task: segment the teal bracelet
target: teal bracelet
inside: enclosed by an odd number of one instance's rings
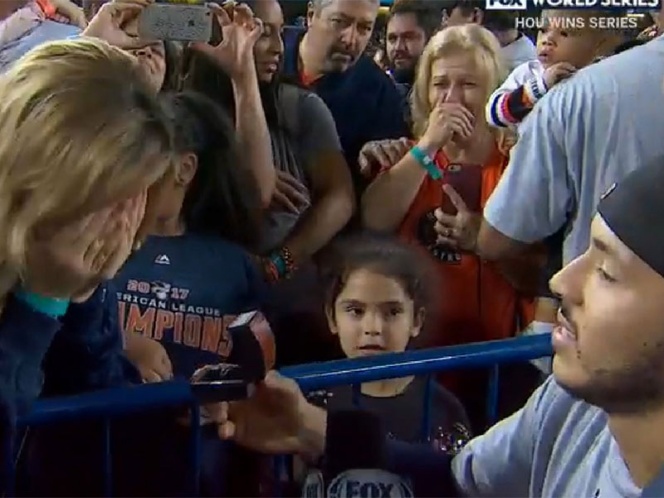
[[[282,277],[286,274],[287,270],[286,262],[285,261],[283,257],[279,254],[274,254],[270,259],[275,266],[277,270],[280,277]]]
[[[51,298],[20,289],[13,292],[14,296],[21,301],[26,304],[35,311],[39,312],[54,318],[58,318],[64,316],[67,312],[70,301],[66,299]]]
[[[410,154],[413,156],[423,169],[425,169],[430,177],[435,180],[438,180],[442,178],[442,174],[431,157],[424,152],[419,146],[415,146],[410,149]]]

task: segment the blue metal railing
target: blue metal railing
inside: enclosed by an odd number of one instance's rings
[[[295,366],[282,369],[281,373],[296,380],[304,391],[308,391],[332,387],[414,375],[423,375],[462,368],[484,367],[507,363],[521,362],[551,355],[550,335],[540,335],[499,341],[468,344],[443,348],[436,348],[386,354],[348,360],[339,360],[328,362]]]
[[[338,386],[413,375],[424,375],[461,368],[473,368],[488,367],[508,363],[523,362],[551,355],[550,336],[540,335],[483,343],[381,355],[372,357],[295,366],[282,369],[281,373],[296,380],[304,392]],[[107,390],[66,397],[38,401],[31,413],[18,422],[21,427],[46,425],[76,419],[103,419],[109,431],[104,443],[105,487],[107,496],[111,496],[112,469],[110,465],[110,420],[132,413],[185,405],[191,408],[192,433],[190,446],[191,478],[191,495],[195,496],[198,490],[200,429],[198,425],[199,411],[188,382],[178,380],[159,384],[148,384],[124,388]],[[2,449],[9,455],[11,447]],[[490,391],[489,399],[493,401],[495,397]],[[492,389],[497,388],[497,380],[492,385]],[[14,467],[8,469],[11,476]]]

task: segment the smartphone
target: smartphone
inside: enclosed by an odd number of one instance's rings
[[[205,5],[172,4],[160,3],[154,3],[145,8],[138,19],[138,34],[142,39],[151,40],[191,41],[206,42],[211,41],[213,17],[209,8]]]
[[[469,165],[449,164],[443,174],[443,183],[451,185],[464,201],[468,208],[472,212],[481,212],[482,165]],[[453,215],[457,214],[457,210],[452,203],[448,195],[443,190],[441,208],[445,213]]]

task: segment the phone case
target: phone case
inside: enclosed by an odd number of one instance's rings
[[[208,7],[204,5],[166,4],[155,3],[147,7],[140,15],[138,28],[139,36],[144,39],[155,40],[192,41],[209,42],[212,32],[212,15]]]
[[[464,201],[471,212],[481,212],[481,206],[482,166],[473,164],[469,165],[449,164],[445,170],[443,176],[443,183],[451,185]],[[453,205],[447,194],[443,192],[441,208],[445,213],[453,215],[457,213],[457,209]]]

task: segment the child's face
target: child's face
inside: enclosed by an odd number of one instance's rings
[[[424,315],[424,310],[415,310],[413,301],[406,293],[401,283],[393,278],[388,277],[366,270],[357,270],[350,275],[345,286],[334,303],[334,309],[327,309],[328,322],[332,332],[338,334],[343,352],[350,358],[377,354],[387,352],[404,352],[411,337],[419,335]]]
[[[539,31],[537,38],[537,54],[538,58],[545,68],[560,62],[567,62],[579,69],[591,63],[597,54],[597,35],[588,27],[580,27],[579,16],[575,19],[571,14],[559,11],[546,11],[542,12],[543,26]],[[586,25],[589,20],[585,19]]]

